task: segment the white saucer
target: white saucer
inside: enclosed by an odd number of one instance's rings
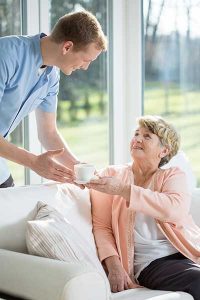
[[[75,183],[80,184],[85,184],[89,182],[89,181],[75,180],[74,181]]]
[[[99,179],[99,177],[95,175],[91,178],[91,179],[86,181],[82,180],[79,180],[75,179],[74,182],[78,184],[86,184],[90,182],[90,180],[94,180]]]

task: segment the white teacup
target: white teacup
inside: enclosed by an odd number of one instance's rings
[[[86,183],[90,181],[94,175],[95,171],[95,166],[91,164],[81,163],[74,165],[74,171],[76,179],[75,181],[78,183],[83,184],[81,183]]]

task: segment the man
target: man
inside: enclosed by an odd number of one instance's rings
[[[73,167],[78,161],[58,132],[56,125],[56,115],[57,97],[59,85],[59,76],[58,69],[67,75],[78,69],[82,69],[87,70],[91,62],[95,60],[101,52],[106,50],[106,38],[97,19],[90,13],[86,11],[82,11],[65,15],[59,19],[49,36],[42,33],[34,36],[9,36],[0,38],[0,187],[7,187],[13,185],[13,179],[7,167],[5,159],[10,160],[27,167],[31,169],[41,176],[51,180],[62,182],[73,182]],[[8,142],[6,138],[26,115],[35,109],[38,134],[42,146],[48,151],[40,155],[36,155],[24,149],[18,147]]]

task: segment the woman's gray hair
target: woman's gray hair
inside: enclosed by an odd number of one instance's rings
[[[168,163],[171,158],[176,155],[179,149],[180,145],[180,136],[172,125],[159,116],[146,115],[148,116],[143,116],[139,118],[138,119],[138,125],[141,127],[147,128],[152,133],[157,135],[162,145],[168,148],[169,150],[169,154],[162,158],[159,164],[159,167],[163,166],[164,164]]]

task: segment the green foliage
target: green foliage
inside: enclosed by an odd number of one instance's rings
[[[58,110],[57,119],[58,123],[62,126],[62,124],[73,125],[77,125],[81,123],[86,119],[90,118],[94,119],[95,118],[104,118],[106,115],[106,110],[108,101],[107,98],[107,94],[103,92],[100,92],[89,89],[82,89],[79,96],[78,97],[79,100],[73,101],[64,101],[59,99],[58,104]]]

